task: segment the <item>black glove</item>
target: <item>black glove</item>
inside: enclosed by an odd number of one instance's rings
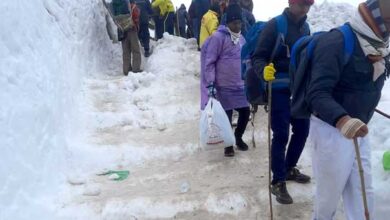
[[[211,83],[207,86],[208,90],[208,96],[211,97],[215,98],[216,96],[217,91],[216,91],[214,82],[212,83]]]

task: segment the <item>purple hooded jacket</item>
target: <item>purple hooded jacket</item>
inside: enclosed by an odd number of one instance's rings
[[[207,104],[208,100],[208,91],[207,86],[214,82],[217,92],[216,97],[221,103],[225,111],[249,106],[244,91],[244,82],[241,78],[241,47],[245,44],[245,40],[241,35],[239,43],[235,45],[232,40],[229,32],[226,26],[221,25],[215,33],[207,39],[202,47],[201,54],[201,109],[203,110]]]

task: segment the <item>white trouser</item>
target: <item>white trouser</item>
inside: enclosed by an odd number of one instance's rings
[[[353,140],[346,139],[336,128],[313,116],[312,115],[311,121],[309,138],[313,144],[313,153],[312,160],[313,172],[316,183],[316,189],[314,203],[314,209],[313,220],[333,220],[335,215],[340,198],[342,195],[346,219],[351,220],[365,220],[363,200],[359,172]],[[370,149],[367,137],[358,139],[359,144],[364,173],[369,212],[372,220],[373,202],[374,194],[373,194],[370,159]]]

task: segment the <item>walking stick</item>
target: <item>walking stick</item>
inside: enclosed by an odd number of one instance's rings
[[[389,115],[378,109],[375,109],[375,113],[376,112],[381,115],[389,119],[390,119],[390,115]]]
[[[256,148],[255,137],[254,138],[255,130],[255,125],[254,127],[255,118],[256,112],[257,114],[258,106],[256,105],[251,105],[251,109],[252,117],[251,121],[252,129],[252,144],[253,148]]]
[[[353,140],[355,148],[357,162],[358,162],[359,173],[360,177],[362,192],[364,208],[365,210],[365,214],[366,220],[368,220],[370,219],[369,214],[366,195],[365,186],[364,173],[362,164],[361,160],[360,151],[358,143],[357,138],[354,138]]]
[[[272,195],[271,197],[271,166],[272,162],[271,151],[271,124],[272,96],[272,81],[269,81],[267,87],[268,85],[267,107],[268,105],[268,148],[269,163],[268,176],[268,193],[269,197],[270,213],[270,219],[273,220]],[[284,41],[284,37],[283,34],[278,34],[274,47],[272,51],[270,59],[270,63],[272,63],[279,49],[280,44]]]
[[[270,219],[273,220],[273,210],[272,205],[271,186],[271,164],[272,160],[271,155],[271,118],[272,94],[272,81],[271,81],[269,82],[268,83],[268,126],[268,154],[269,158],[268,175],[268,190],[270,209]]]

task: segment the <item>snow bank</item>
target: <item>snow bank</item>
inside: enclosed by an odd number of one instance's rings
[[[320,31],[327,31],[343,24],[351,18],[357,9],[353,6],[347,3],[333,3],[325,1],[321,4],[314,4],[311,8],[308,14],[308,21],[310,25],[311,31],[312,33]]]
[[[63,180],[63,172],[66,168],[65,161],[67,154],[68,138],[77,130],[77,114],[78,96],[81,80],[84,75],[104,68],[111,45],[105,34],[105,23],[102,8],[100,1],[90,0],[67,1],[61,0],[16,1],[10,0],[1,0],[0,5],[0,91],[0,99],[2,103],[0,107],[0,144],[2,151],[0,155],[0,219],[53,219],[55,207],[53,201]]]
[[[118,76],[112,77],[107,81],[106,76],[97,75],[85,81],[86,88],[82,111],[87,113],[85,125],[88,133],[92,134],[101,131],[101,135],[106,135],[105,131],[114,130],[118,133],[129,133],[147,129],[161,132],[174,129],[175,124],[190,120],[197,121],[199,113],[199,104],[195,101],[199,95],[199,65],[200,59],[195,40],[189,40],[165,34],[163,39],[153,45],[154,53],[146,60],[144,72],[138,73],[130,72],[128,76],[124,76],[117,70]],[[139,165],[148,160],[179,157],[184,154],[195,152],[199,148],[197,144],[189,143],[172,143],[169,148],[152,146],[137,139],[130,139],[126,134],[123,138],[115,136],[116,142],[114,147],[111,143],[101,143],[99,148],[92,144],[90,139],[86,139],[78,145],[72,146],[72,166],[77,168],[79,172],[87,172],[91,173],[108,168],[114,168],[132,165]],[[114,59],[117,65],[121,67],[121,59]],[[116,75],[112,71],[110,75]]]

